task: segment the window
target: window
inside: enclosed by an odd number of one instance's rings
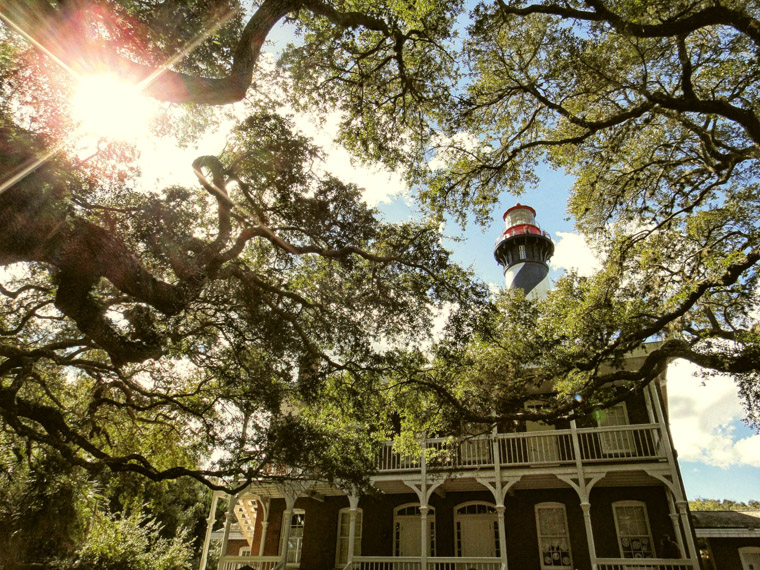
[[[526,246],[522,244],[518,246],[519,255],[519,259],[523,260],[527,258],[526,251]]]
[[[455,508],[455,526],[456,556],[461,557],[501,557],[497,511],[493,505],[480,502],[471,502],[460,505]]]
[[[760,570],[760,547],[743,547],[739,548],[739,552],[743,568],[742,570]]]
[[[243,546],[239,548],[239,551],[238,556],[251,556],[251,550],[250,546]]]
[[[559,461],[559,453],[556,436],[552,434],[546,434],[544,435],[536,434],[528,436],[527,441],[528,459],[530,463],[555,463]],[[526,423],[526,431],[531,432],[538,432],[555,431],[554,426],[541,421],[528,420]],[[526,411],[533,412],[540,412],[548,405],[544,402],[540,401],[527,401],[524,405]]]
[[[394,556],[421,556],[421,536],[420,511],[419,504],[406,504],[398,507],[394,510],[394,544],[393,548]],[[428,527],[428,555],[435,556],[436,549],[435,528],[435,509],[429,506],[427,515]]]
[[[290,531],[288,545],[287,565],[300,565],[302,551],[305,520],[305,511],[301,509],[294,509],[291,516],[290,523]],[[280,534],[281,539],[280,548],[280,553],[284,551],[285,528],[285,511],[283,514],[283,525]]]
[[[633,433],[629,431],[619,430],[604,431],[600,435],[601,448],[603,453],[616,455],[629,454],[635,450],[633,439]],[[600,411],[596,417],[599,427],[607,427],[624,426],[629,425],[627,410],[625,403],[621,402],[609,408]]]
[[[348,558],[350,527],[350,511],[347,507],[339,511],[338,518],[337,547],[336,545],[336,566],[341,569],[347,564]],[[362,519],[363,518],[362,509],[358,509],[357,512],[355,526],[354,555],[358,556],[361,555]]]
[[[565,508],[564,504],[553,502],[546,502],[535,505],[535,511],[541,569],[559,569],[572,568],[572,559],[570,541]]]
[[[653,543],[649,526],[645,503],[638,501],[620,501],[612,504],[621,557],[626,558],[650,558],[654,556]]]

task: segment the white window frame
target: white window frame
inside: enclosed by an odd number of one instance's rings
[[[629,431],[621,431],[615,432],[613,431],[605,432],[600,432],[600,442],[602,452],[607,455],[626,455],[635,451],[635,447],[633,439],[633,433]],[[622,415],[615,417],[622,417],[625,423],[609,423],[605,425],[605,422],[609,416],[605,416],[603,419],[597,418],[597,425],[602,428],[609,427],[619,427],[631,425],[625,402],[620,402],[601,412],[605,413],[609,410],[618,410],[622,411]]]
[[[527,444],[528,458],[529,462],[533,464],[554,464],[559,462],[559,451],[556,436],[549,433],[541,434],[541,432],[551,432],[556,430],[556,426],[542,421],[534,420],[526,420],[525,425],[526,431],[529,435],[526,440]],[[524,409],[527,411],[540,411],[547,406],[547,402],[540,400],[529,400],[524,403]]]
[[[760,570],[760,564],[756,564],[752,561],[748,559],[750,555],[755,555],[760,559],[760,547],[754,546],[748,546],[744,547],[740,547],[738,550],[743,570]]]
[[[342,521],[342,517],[346,514],[349,518],[349,526],[350,524],[350,508],[345,507],[338,511],[337,523],[336,556],[335,555],[336,568],[342,568],[347,564],[348,560],[341,560],[341,546],[343,542],[348,543],[349,535],[341,535]],[[354,548],[354,556],[361,556],[361,545],[363,521],[363,512],[361,508],[358,508],[356,518]],[[350,534],[350,526],[348,531]]]
[[[295,543],[295,548],[291,547],[288,551],[288,558],[293,558],[293,561],[286,561],[286,566],[293,567],[300,567],[303,547],[303,531],[305,528],[305,509],[293,509],[288,522],[286,523],[290,525],[289,540],[293,543],[294,539],[298,539]],[[279,555],[282,556],[285,544],[285,526],[286,522],[285,517],[288,511],[283,511],[282,518],[282,523],[280,533],[280,538]],[[292,522],[292,518],[297,515],[303,515],[303,524],[300,528],[302,529],[300,537],[294,537],[293,533],[293,529],[299,527],[293,527]]]
[[[535,505],[534,507],[536,522],[536,531],[538,543],[538,553],[540,561],[540,566],[542,570],[573,569],[572,552],[572,546],[570,538],[565,504],[557,502],[543,502]],[[541,531],[542,527],[540,514],[542,510],[551,510],[561,509],[564,529],[564,534],[546,535],[542,535]],[[560,540],[559,551],[550,551],[552,559],[550,564],[545,563],[545,552],[543,546],[544,540]],[[562,541],[566,541],[566,549],[562,549]],[[559,564],[555,564],[554,561],[559,561]]]
[[[657,556],[652,536],[646,504],[640,501],[625,500],[627,501],[618,501],[612,503],[612,508],[619,548],[621,558],[637,558],[634,556],[626,556],[626,550],[630,550],[631,554],[635,549],[635,545],[633,541],[638,540],[642,542],[648,540],[650,556],[642,556],[639,558],[648,558]],[[621,536],[618,513],[618,509],[627,508],[633,508],[633,507],[642,509],[644,521],[646,528],[646,534],[640,534],[628,536]],[[626,539],[632,542],[629,544],[625,544]],[[640,548],[645,546],[641,543]]]
[[[393,555],[398,556],[400,546],[398,540],[399,526],[398,522],[400,518],[417,518],[418,524],[421,517],[419,511],[420,503],[406,503],[394,508],[393,529]],[[428,545],[429,549],[428,556],[434,557],[436,553],[435,513],[435,508],[428,505],[427,521],[428,525],[429,543]],[[417,514],[410,515],[408,514],[399,514],[400,512],[411,508],[417,508]]]
[[[460,523],[463,518],[470,517],[484,516],[493,517],[494,542],[496,557],[501,557],[501,545],[499,537],[498,520],[498,515],[494,504],[484,501],[470,501],[456,505],[454,509],[455,553],[455,557],[462,557],[461,528]],[[486,512],[473,514],[461,513],[459,511],[473,505],[478,506],[482,506],[486,508]]]
[[[242,557],[246,557],[251,556],[251,547],[249,546],[241,546],[239,549],[238,556]]]

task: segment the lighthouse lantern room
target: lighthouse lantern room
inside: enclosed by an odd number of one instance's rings
[[[549,233],[540,229],[535,220],[536,211],[529,206],[518,203],[504,213],[505,230],[495,242],[494,255],[499,264],[503,266],[507,289],[522,289],[527,297],[534,299],[543,296],[549,288],[548,274],[549,270],[548,262],[554,252],[554,245]]]

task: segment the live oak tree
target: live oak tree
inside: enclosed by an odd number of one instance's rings
[[[421,224],[385,225],[359,200],[359,190],[311,170],[318,152],[274,113],[257,113],[235,130],[225,153],[196,160],[200,189],[174,188],[138,195],[123,181],[108,182],[88,165],[64,158],[51,159],[0,194],[0,262],[17,272],[3,282],[2,413],[7,427],[89,469],[133,470],[158,479],[188,474],[200,478],[277,476],[263,466],[282,464],[344,478],[360,478],[369,464],[347,460],[347,450],[365,450],[389,428],[388,402],[395,404],[406,429],[451,427],[463,419],[484,425],[507,420],[576,417],[642,388],[676,356],[737,377],[751,420],[758,421],[757,261],[758,23],[754,2],[492,2],[464,8],[459,2],[381,3],[265,0],[243,9],[235,2],[29,2],[0,1],[0,12],[10,31],[33,37],[35,48],[10,50],[3,60],[17,104],[5,104],[2,138],[4,180],[56,144],[56,121],[23,123],[38,100],[57,100],[53,81],[27,84],[29,66],[51,57],[78,73],[105,68],[146,83],[145,93],[167,102],[219,105],[242,99],[256,78],[261,45],[279,22],[290,21],[302,36],[280,59],[296,107],[343,112],[342,141],[358,155],[404,169],[432,220]],[[605,261],[593,278],[566,275],[545,302],[531,305],[512,295],[481,304],[482,290],[448,262],[435,230],[442,217],[489,219],[502,191],[520,194],[541,159],[576,176],[569,211]],[[431,326],[430,305],[445,302],[455,308],[445,338],[427,352],[403,347]],[[531,387],[550,378],[559,389],[545,412],[526,412],[522,404]],[[627,353],[653,337],[664,340],[637,370],[616,369]],[[226,450],[208,470],[195,464],[207,449]],[[300,415],[284,413],[284,401],[303,405]]]
[[[88,469],[132,470],[157,480],[189,474],[211,485],[210,476],[226,477],[236,485],[262,475],[285,476],[271,465],[288,465],[294,477],[317,470],[322,476],[358,480],[367,467],[347,453],[356,437],[336,420],[331,424],[287,411],[299,402],[318,404],[328,382],[337,390],[360,390],[400,364],[393,347],[425,337],[436,302],[467,300],[467,275],[450,264],[433,224],[384,224],[360,199],[360,190],[328,176],[319,178],[311,171],[318,151],[276,115],[251,116],[235,129],[222,156],[201,156],[194,163],[203,191],[174,187],[158,194],[108,194],[72,164],[54,158],[3,192],[0,257],[12,268],[3,285],[2,412],[6,425],[24,438],[51,446],[74,463]],[[36,150],[30,134],[8,125],[3,143],[9,163],[24,164]],[[197,463],[214,449],[221,453],[212,466],[199,470]]]
[[[438,69],[416,56],[412,46],[395,76],[389,73],[378,35],[343,36],[345,50],[335,50],[322,29],[305,34],[306,47],[292,50],[288,56],[299,89],[308,103],[340,104],[347,115],[343,139],[358,153],[406,167],[410,180],[419,184],[419,199],[439,218],[448,213],[464,223],[469,212],[482,222],[491,219],[501,192],[519,193],[536,180],[535,169],[540,160],[575,177],[568,210],[605,263],[592,279],[566,275],[545,301],[534,306],[509,298],[467,330],[471,343],[453,338],[441,344],[439,364],[424,381],[461,416],[483,424],[509,418],[545,419],[578,417],[640,389],[664,370],[670,360],[682,357],[707,369],[735,375],[751,422],[758,423],[757,263],[760,258],[758,238],[758,61],[760,42],[757,2],[517,1],[480,2],[471,9],[465,35],[451,47],[438,40],[428,51],[440,60]],[[531,388],[549,379],[560,389],[543,414],[526,413],[522,406]],[[623,358],[646,340],[662,340],[637,370],[623,370]],[[417,65],[436,74],[422,88]],[[452,69],[444,95],[437,76]]]

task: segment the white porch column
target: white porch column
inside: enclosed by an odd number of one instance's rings
[[[212,501],[208,516],[206,520],[207,526],[202,549],[200,568],[199,570],[206,570],[211,535],[216,518],[216,510],[220,493],[217,491],[212,491]]]
[[[496,506],[498,520],[499,540],[501,559],[502,565],[504,570],[507,570],[507,553],[506,538],[505,515],[505,506],[502,504]]]
[[[421,459],[420,479],[419,482],[413,481],[404,481],[404,484],[411,488],[418,496],[420,505],[420,521],[421,529],[420,548],[421,570],[426,570],[430,542],[429,527],[428,523],[429,501],[432,494],[443,482],[444,478],[428,480],[426,465],[426,460],[424,452],[425,448],[425,440],[423,437],[423,451]]]
[[[675,539],[682,554],[686,552],[683,539],[683,535],[676,506],[672,493],[669,488],[667,494],[669,513],[675,536]]]
[[[427,561],[429,538],[429,527],[427,523],[428,505],[429,496],[427,492],[428,486],[427,480],[426,457],[426,434],[423,434],[421,464],[421,484],[420,505],[421,541],[421,565],[420,570],[427,570]]]
[[[593,530],[590,512],[591,506],[589,502],[581,502],[581,507],[583,514],[588,546],[591,565],[592,570],[597,570],[597,560]]]
[[[264,520],[262,520],[261,525],[262,530],[261,531],[259,551],[259,557],[264,555],[265,542],[269,523],[270,508],[271,504],[271,499],[267,498],[266,504],[263,499],[260,499],[260,503],[264,512]]]
[[[495,508],[497,512],[497,520],[499,531],[499,544],[501,552],[501,560],[504,570],[507,569],[508,562],[506,540],[505,507],[506,496],[510,488],[519,481],[521,477],[510,476],[503,479],[499,473],[499,478],[492,481],[485,477],[476,477],[477,481],[493,493],[495,504]]]
[[[283,543],[281,561],[283,566],[287,565],[287,561],[289,550],[289,539],[291,530],[292,522],[293,509],[296,497],[292,492],[288,492],[285,494],[286,508],[283,514],[283,525],[286,527],[280,532],[283,532]]]
[[[692,531],[688,515],[688,502],[684,500],[680,500],[676,502],[681,517],[681,521],[688,549],[688,553],[689,559],[699,562],[700,557],[694,541],[694,535]]]
[[[218,570],[222,570],[223,558],[227,553],[230,532],[232,521],[234,517],[234,508],[237,503],[237,496],[231,496],[228,509],[226,513],[225,527],[218,567]]]
[[[427,566],[428,546],[429,542],[427,516],[429,508],[427,505],[420,505],[420,512],[421,536],[421,570],[426,570]]]
[[[582,455],[577,428],[577,424],[575,420],[571,420],[570,424],[572,443],[574,452],[577,474],[577,486],[573,485],[571,481],[568,481],[578,494],[583,515],[590,561],[592,570],[597,570],[597,559],[594,540],[592,523],[590,513],[591,506],[590,501],[590,494],[591,488],[599,478],[591,481],[591,485],[587,485],[583,464]]]
[[[503,488],[501,470],[501,457],[497,426],[493,427],[491,437],[495,479],[496,485],[491,489],[496,501],[496,508],[498,520],[499,537],[500,553],[503,570],[507,570],[508,566],[506,539],[505,512],[505,506],[504,504],[506,492],[502,492]],[[508,486],[514,484],[508,482]],[[496,491],[498,485],[498,494]]]
[[[349,530],[347,558],[347,563],[352,564],[354,555],[355,546],[354,546],[356,534],[356,521],[358,513],[358,508],[359,496],[352,492],[348,497],[349,501]]]

